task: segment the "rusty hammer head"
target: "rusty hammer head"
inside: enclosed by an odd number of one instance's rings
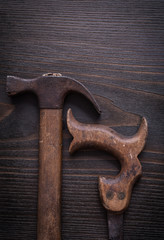
[[[7,77],[7,91],[8,95],[15,95],[21,92],[29,91],[33,92],[37,95],[39,102],[40,108],[51,109],[62,109],[64,101],[65,96],[70,92],[74,91],[79,93],[83,95],[92,102],[92,103],[98,112],[100,113],[100,110],[98,105],[94,98],[84,85],[83,85],[77,81],[71,78],[65,77],[60,74],[45,74],[42,76],[37,78],[31,79],[23,79],[18,77],[10,76]]]

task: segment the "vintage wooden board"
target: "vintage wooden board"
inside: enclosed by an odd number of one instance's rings
[[[146,147],[139,157],[143,167],[143,176],[135,186],[132,196],[131,203],[125,215],[124,224],[125,239],[164,239],[163,225],[164,219],[164,158],[163,113],[164,99],[163,95],[164,61],[164,50],[163,46],[164,38],[164,2],[159,0],[127,1],[111,1],[107,0],[97,1],[86,0],[54,1],[50,0],[44,1],[0,1],[0,14],[1,18],[0,27],[1,34],[0,47],[0,167],[0,240],[27,240],[36,239],[38,166],[38,136],[39,112],[36,97],[31,94],[20,95],[11,100],[6,96],[5,89],[6,75],[15,75],[29,78],[38,76],[47,72],[58,72],[81,81],[95,96],[102,109],[102,116],[98,116],[86,99],[76,94],[71,95],[66,99],[63,117],[63,160],[62,205],[62,235],[64,240],[94,240],[104,240],[108,239],[106,212],[101,205],[97,186],[99,175],[114,175],[119,171],[120,165],[113,157],[106,153],[93,150],[83,150],[70,157],[68,150],[71,138],[66,126],[66,110],[71,107],[76,118],[80,121],[88,123],[100,123],[112,127],[120,133],[130,135],[136,132],[142,115],[148,119],[149,131]]]

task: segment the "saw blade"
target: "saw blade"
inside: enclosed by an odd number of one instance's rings
[[[108,221],[108,228],[109,236],[109,240],[123,240],[123,214],[116,214],[109,211],[107,211]]]

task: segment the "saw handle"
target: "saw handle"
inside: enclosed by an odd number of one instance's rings
[[[73,137],[73,140],[70,146],[69,150],[71,154],[79,149],[88,147],[95,148],[106,151],[113,154],[120,161],[121,165],[121,169],[120,173],[116,176],[105,177],[99,177],[99,186],[100,196],[103,204],[106,209],[113,212],[121,213],[128,207],[130,199],[133,186],[137,179],[141,176],[142,170],[141,165],[137,156],[142,150],[145,144],[145,140],[147,135],[147,122],[145,118],[142,118],[141,124],[139,129],[137,133],[130,137],[126,137],[116,132],[107,126],[102,125],[90,124],[84,124],[79,122],[74,118],[70,109],[69,108],[67,115],[67,122],[68,128]]]

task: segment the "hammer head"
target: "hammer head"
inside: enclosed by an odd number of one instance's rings
[[[51,109],[61,109],[63,106],[65,96],[70,92],[74,91],[79,93],[83,95],[92,102],[92,103],[98,112],[100,113],[100,110],[98,105],[94,98],[84,85],[73,79],[59,75],[50,74],[46,75],[45,74],[42,76],[37,78],[31,79],[23,79],[18,77],[10,76],[7,77],[7,88],[6,88],[8,95],[15,95],[19,93],[29,91],[33,92],[37,95],[39,102],[40,108]]]

